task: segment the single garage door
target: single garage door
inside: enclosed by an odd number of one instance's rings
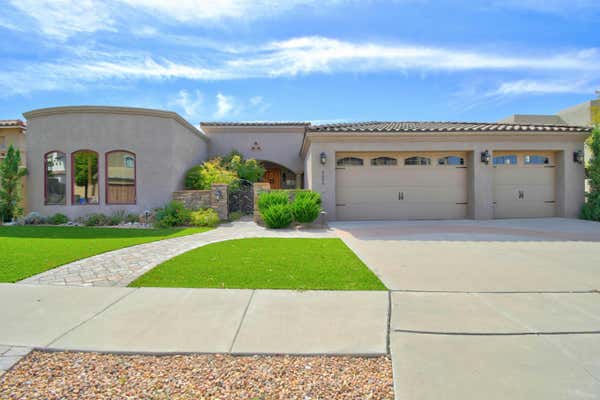
[[[453,152],[437,153],[396,153],[383,152],[379,153],[336,153],[336,216],[338,220],[398,219],[414,220],[421,219],[461,219],[467,216],[467,177],[466,154]]]
[[[495,218],[555,217],[555,175],[554,154],[550,152],[494,152],[493,162],[494,166],[494,212]]]

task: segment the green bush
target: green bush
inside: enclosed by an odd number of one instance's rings
[[[236,211],[229,213],[229,221],[235,221],[240,219],[243,215],[243,213],[239,211]]]
[[[53,215],[49,217],[48,217],[47,221],[49,224],[56,225],[60,225],[68,223],[68,218],[65,214],[57,213]]]
[[[198,226],[216,227],[220,223],[220,219],[217,213],[214,209],[208,208],[209,209],[200,210],[192,212],[191,211],[190,220],[191,225]]]
[[[306,190],[302,190],[304,191],[298,191],[296,192],[294,197],[294,201],[303,200],[307,200],[315,203],[320,206],[321,204],[321,197],[320,193],[312,191]]]
[[[290,204],[281,204],[277,203],[271,205],[265,209],[261,213],[267,227],[276,229],[288,227],[292,223],[293,219],[291,208]]]
[[[157,209],[155,214],[154,225],[159,228],[164,228],[187,225],[190,221],[191,215],[191,211],[187,209],[182,202],[175,201],[171,201],[162,208]]]
[[[287,192],[281,191],[271,191],[269,192],[264,192],[259,194],[258,201],[258,207],[261,214],[269,208],[275,205],[285,205],[289,204],[289,196]]]
[[[104,226],[108,225],[109,220],[108,217],[103,214],[97,213],[93,213],[95,214],[90,214],[84,217],[83,216],[83,221],[84,225],[89,226]]]
[[[592,153],[592,157],[587,167],[587,173],[589,180],[590,189],[588,193],[586,193],[586,201],[581,211],[581,218],[583,219],[595,221],[600,221],[600,127],[596,126],[591,135],[586,142],[590,148]]]
[[[291,207],[292,213],[295,221],[302,223],[311,223],[317,219],[321,210],[320,204],[315,197],[305,196],[301,197],[298,197],[292,202]]]
[[[47,222],[46,218],[45,218],[38,213],[36,212],[31,212],[25,216],[22,220],[25,225],[36,225],[43,224]]]
[[[125,216],[125,221],[129,223],[136,223],[140,222],[140,218],[137,214],[131,213],[130,213]]]
[[[222,166],[220,157],[212,160],[209,160],[198,166],[194,166],[187,171],[185,178],[185,188],[189,190],[209,190],[212,184],[218,183],[231,185],[235,186],[239,180],[236,172],[228,169]]]

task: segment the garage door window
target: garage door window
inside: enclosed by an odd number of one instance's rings
[[[364,164],[363,159],[355,157],[346,157],[339,159],[337,162],[337,166],[361,166]]]
[[[371,165],[374,166],[393,166],[397,165],[397,159],[389,157],[379,157],[371,159]]]
[[[406,158],[404,162],[405,165],[413,165],[420,166],[431,165],[431,159],[426,157],[421,157],[418,156],[414,157]]]
[[[515,155],[504,155],[502,156],[498,156],[494,157],[493,162],[494,165],[513,165],[517,164],[517,156]]]
[[[546,156],[540,155],[527,155],[524,157],[524,161],[526,165],[545,165],[550,164],[550,158]]]
[[[464,158],[456,156],[447,156],[438,159],[438,165],[464,165],[465,163]]]

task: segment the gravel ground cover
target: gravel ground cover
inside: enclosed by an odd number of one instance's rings
[[[315,400],[320,399],[393,399],[393,386],[391,360],[386,356],[374,358],[322,356],[318,357],[266,356],[238,357],[226,355],[181,355],[169,356],[123,355],[66,352],[54,353],[34,351],[0,378],[0,399],[206,399],[250,399],[254,400],[285,399]]]

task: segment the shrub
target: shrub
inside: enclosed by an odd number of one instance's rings
[[[220,221],[220,219],[217,213],[214,209],[208,208],[209,209],[200,210],[192,212],[190,216],[190,223],[195,226],[203,226],[214,227],[218,225]]]
[[[276,229],[288,227],[292,223],[293,219],[291,208],[290,204],[281,204],[277,203],[271,205],[265,209],[261,213],[267,227]]]
[[[258,182],[264,175],[265,169],[259,162],[254,159],[245,159],[239,153],[234,151],[227,157],[223,161],[223,165],[228,169],[236,172],[237,176],[242,179],[252,182]]]
[[[46,223],[46,219],[36,212],[30,212],[30,213],[26,215],[23,219],[23,223],[27,225],[35,225],[42,224]]]
[[[108,225],[108,218],[106,215],[98,213],[93,213],[95,214],[90,214],[84,217],[83,218],[83,224],[87,226],[103,226]]]
[[[162,208],[156,210],[154,221],[155,227],[163,228],[186,225],[190,222],[190,215],[191,213],[182,202],[175,201],[171,201]]]
[[[600,221],[600,127],[596,126],[591,135],[588,139],[587,143],[591,150],[592,156],[587,168],[587,172],[589,179],[590,190],[586,195],[586,201],[581,211],[581,218],[587,220]]]
[[[125,222],[132,223],[137,223],[140,221],[140,217],[136,214],[130,213],[125,216]]]
[[[185,178],[185,188],[189,190],[206,190],[210,189],[212,184],[217,183],[232,185],[236,185],[238,181],[237,173],[222,166],[220,157],[215,159],[207,161],[200,165],[190,168],[187,172]]]
[[[320,204],[316,200],[314,197],[305,196],[301,197],[297,197],[291,205],[292,213],[295,221],[302,223],[311,223],[317,219],[321,210]]]
[[[287,192],[281,191],[272,191],[268,192],[264,192],[259,195],[258,200],[258,208],[262,215],[265,211],[269,208],[275,205],[285,205],[289,204],[289,196]]]
[[[60,225],[68,223],[68,218],[65,214],[57,213],[53,215],[49,217],[48,217],[47,221],[49,224],[56,225]]]
[[[317,204],[317,205],[321,205],[321,197],[320,193],[307,190],[302,190],[304,191],[296,191],[294,199],[295,201],[300,200],[308,200],[313,202]]]

